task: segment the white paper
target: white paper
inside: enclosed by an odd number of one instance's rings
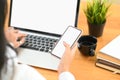
[[[104,53],[118,59],[120,59],[120,35],[118,36],[110,42],[99,51],[103,53]]]

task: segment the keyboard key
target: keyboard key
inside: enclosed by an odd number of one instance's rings
[[[44,37],[32,35],[28,35],[26,38],[25,42],[22,46],[21,44],[21,47],[26,48],[37,50],[44,52],[50,52],[53,48],[55,45],[55,43],[59,40],[55,39]]]

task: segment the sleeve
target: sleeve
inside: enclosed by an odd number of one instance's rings
[[[59,76],[59,80],[75,80],[75,78],[73,74],[69,72],[62,72]]]
[[[16,67],[16,72],[14,78],[14,80],[46,80],[45,77],[33,68],[27,65],[23,64],[18,64]]]
[[[6,55],[8,59],[7,62],[7,66],[5,66],[2,70],[2,80],[11,80],[9,79],[14,80],[46,80],[44,76],[37,71],[37,70],[32,67],[25,64],[20,64],[18,63],[18,59],[14,50],[9,47],[7,47]],[[6,71],[7,69],[7,73]]]

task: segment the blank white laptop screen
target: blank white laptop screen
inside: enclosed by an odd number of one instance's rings
[[[59,34],[61,35],[69,25],[74,26],[75,24],[76,15],[77,1],[79,0],[12,0],[11,14],[10,19],[10,26],[11,26],[24,29],[30,29],[30,30],[46,32],[48,33]]]

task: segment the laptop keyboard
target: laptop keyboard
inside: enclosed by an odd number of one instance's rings
[[[37,50],[44,52],[49,52],[54,48],[55,44],[56,43],[58,39],[55,39],[44,37],[33,35],[27,35],[25,41],[26,42],[22,45],[21,46],[21,47],[26,48]]]

